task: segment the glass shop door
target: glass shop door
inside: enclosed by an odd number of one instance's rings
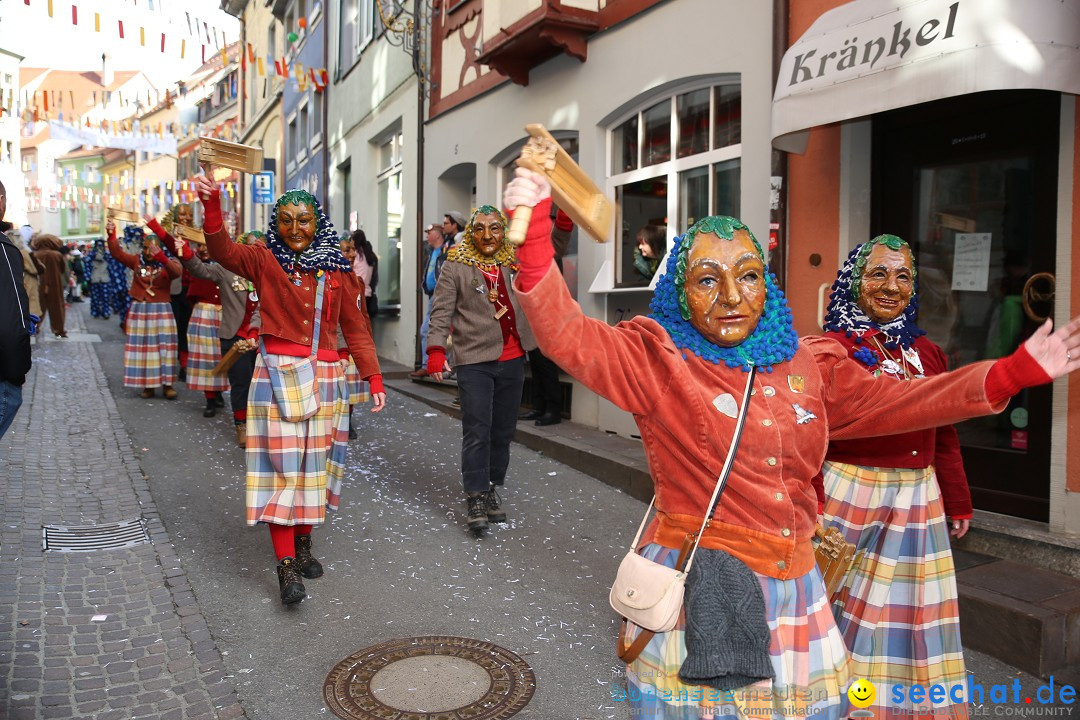
[[[1035,90],[976,94],[912,107],[873,118],[873,233],[895,233],[910,242],[916,255],[920,325],[946,353],[951,368],[1011,353],[1053,311],[1059,112],[1059,95]],[[957,426],[975,508],[1042,521],[1048,520],[1051,407],[1052,390],[1047,386],[1020,393],[1000,415],[968,421]]]

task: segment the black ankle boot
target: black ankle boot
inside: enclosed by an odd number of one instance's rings
[[[203,417],[207,418],[211,418],[215,416],[217,411],[217,406],[212,398],[206,398],[206,405],[203,412]]]
[[[312,556],[311,549],[311,535],[296,535],[294,541],[294,545],[296,553],[296,561],[300,574],[307,579],[314,579],[322,576],[324,571],[323,567],[319,561]]]
[[[294,558],[286,557],[281,560],[277,567],[277,571],[279,582],[280,598],[283,605],[290,605],[302,601],[306,596],[306,589],[303,584]]]
[[[467,519],[468,529],[475,532],[486,530],[488,526],[487,501],[487,492],[478,492],[476,493],[467,493]]]

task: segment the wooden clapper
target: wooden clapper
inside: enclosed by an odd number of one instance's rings
[[[262,171],[263,150],[259,147],[243,145],[209,137],[200,137],[200,144],[197,154],[199,163],[224,167],[246,173],[253,174]]]
[[[516,161],[517,165],[545,175],[550,183],[555,202],[574,222],[598,242],[606,242],[613,218],[613,205],[608,199],[541,124],[530,124],[525,127],[530,136],[519,157]],[[515,210],[507,235],[508,240],[515,245],[523,244],[531,218],[532,207],[520,207]]]
[[[202,244],[206,243],[205,237],[202,230],[188,226],[174,223],[173,228],[173,233],[174,237],[183,239],[187,241]]]
[[[113,207],[106,207],[106,217],[131,223],[137,223],[141,222],[141,219],[137,212]]]

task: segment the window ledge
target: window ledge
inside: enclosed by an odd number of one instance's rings
[[[614,261],[609,259],[604,262],[587,291],[591,294],[614,294],[648,292],[653,292],[659,279],[664,272],[663,268],[666,267],[666,255],[660,269],[654,276],[650,284],[637,286],[615,286],[615,274]]]

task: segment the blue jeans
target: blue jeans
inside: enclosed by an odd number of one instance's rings
[[[500,486],[504,484],[510,456],[510,444],[516,430],[517,416],[521,401],[524,373],[524,357],[501,362],[495,361],[462,365],[456,368],[462,415],[462,476],[465,493],[486,492],[491,485]]]
[[[419,331],[420,335],[421,349],[421,367],[424,367],[426,363],[426,357],[427,337],[429,330],[430,320],[430,316],[432,308],[433,295],[427,295],[427,309]]]
[[[22,402],[22,388],[9,382],[4,381],[0,381],[0,437],[1,439],[12,423],[17,412],[21,406]]]

